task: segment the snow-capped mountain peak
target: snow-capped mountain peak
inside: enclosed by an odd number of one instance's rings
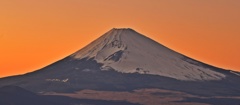
[[[102,70],[107,70],[111,68],[119,72],[126,73],[137,73],[146,74],[157,75],[174,78],[180,80],[194,81],[197,80],[220,80],[226,77],[225,75],[219,72],[212,70],[208,68],[197,65],[199,62],[201,65],[201,62],[194,61],[185,56],[178,53],[166,47],[135,31],[133,29],[125,28],[118,29],[114,28],[81,50],[71,55],[74,59],[93,58],[99,63],[103,64]]]

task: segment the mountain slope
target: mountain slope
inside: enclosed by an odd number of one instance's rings
[[[107,70],[108,68],[112,68],[120,72],[125,73],[133,73],[150,74],[164,76],[173,78],[181,80],[187,80],[191,81],[196,80],[220,80],[226,77],[225,75],[219,72],[187,62],[189,61],[197,64],[200,62],[196,62],[190,59],[186,59],[187,57],[171,50],[156,42],[142,35],[131,29],[112,29],[104,35],[86,47],[71,56],[76,59],[89,58],[93,58],[99,63],[104,64],[102,68],[103,70]]]
[[[34,105],[32,104],[37,105],[58,105],[53,103],[49,101],[48,101],[40,96],[37,95],[22,88],[15,86],[5,86],[0,88],[0,104],[3,105]],[[58,104],[60,105],[59,102]]]
[[[78,99],[61,96],[55,96],[39,95],[31,92],[19,87],[15,86],[3,86],[5,87],[0,87],[0,105],[137,105],[139,104],[134,104],[122,101],[106,101],[100,100],[82,99]]]

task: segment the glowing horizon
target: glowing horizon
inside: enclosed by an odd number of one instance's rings
[[[59,60],[69,55],[82,48],[108,31],[113,28],[131,28],[171,49],[189,57],[214,66],[231,70],[240,71],[240,46],[240,30],[237,28],[240,27],[240,12],[240,1],[227,1],[223,0],[213,1],[206,1],[198,0],[194,1],[188,0],[184,1],[172,0],[165,1],[161,0],[124,0],[120,1],[102,0],[103,1],[93,0],[86,1],[78,0],[21,0],[2,0],[0,3],[0,53],[0,77],[22,74],[36,70]]]

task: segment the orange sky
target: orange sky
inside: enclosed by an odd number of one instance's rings
[[[78,50],[109,30],[114,27],[129,27],[155,40],[172,49],[188,56],[207,63],[223,68],[235,70],[240,70],[240,10],[240,0],[0,0],[0,77],[25,73],[38,69],[54,62]]]

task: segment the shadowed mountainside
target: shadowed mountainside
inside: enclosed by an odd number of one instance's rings
[[[68,57],[64,59],[38,71],[21,76],[18,76],[0,79],[0,86],[7,85],[14,85],[19,86],[34,92],[72,92],[84,89],[100,90],[117,91],[130,91],[141,88],[156,88],[179,91],[197,95],[208,96],[240,96],[240,87],[239,83],[240,83],[239,77],[233,74],[228,71],[224,71],[227,76],[226,78],[220,81],[182,81],[174,79],[168,77],[164,77],[156,75],[147,75],[136,73],[121,73],[114,70],[103,71],[100,69],[102,64],[98,63],[92,59],[87,60],[87,59],[78,60],[74,60]]]
[[[82,99],[77,99],[71,98],[64,96],[56,96],[50,95],[52,96],[42,95],[38,95],[34,93],[28,91],[22,88],[15,86],[5,86],[0,88],[0,105],[140,105],[138,104],[134,104],[122,101],[108,101],[100,100]]]

